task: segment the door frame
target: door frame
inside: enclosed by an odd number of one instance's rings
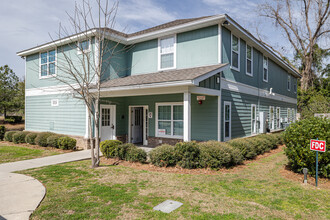
[[[143,141],[143,145],[148,145],[147,134],[146,128],[148,127],[149,130],[149,126],[146,126],[146,116],[147,118],[146,110],[148,110],[148,105],[129,105],[128,111],[129,109],[128,128],[128,143],[132,143],[131,136],[132,131],[131,118],[132,117],[131,114],[132,108],[138,107],[142,107],[143,109]],[[149,119],[148,122],[149,124]]]
[[[269,129],[271,130],[275,130],[275,107],[273,106],[269,106],[269,121],[268,126],[270,123],[271,122],[272,122],[271,127],[269,125]],[[273,110],[273,115],[271,115],[271,110]]]
[[[232,105],[231,105],[232,103],[228,101],[224,101],[223,110],[224,113],[223,116],[224,121],[223,119],[224,131],[223,129],[224,141],[232,140],[231,139],[231,129],[232,125],[231,127],[232,119],[231,121],[232,109]],[[225,113],[226,115],[225,109],[226,105],[229,105],[230,107],[229,122],[229,137],[226,137],[225,134],[225,122],[226,124]]]
[[[256,134],[258,133],[257,122],[257,109],[256,104],[251,104],[251,135]],[[253,124],[253,116],[254,112],[253,111],[253,107],[255,107],[255,117],[254,121],[255,121]],[[253,128],[255,127],[255,132],[253,132]]]
[[[100,129],[99,134],[100,132],[100,139],[102,136],[102,108],[110,108],[110,121],[112,121],[114,125],[112,140],[116,140],[117,139],[116,136],[116,125],[117,127],[116,122],[116,105],[111,105],[101,104],[100,107],[100,117],[99,121]]]

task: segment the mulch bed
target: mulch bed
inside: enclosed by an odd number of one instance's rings
[[[169,173],[184,174],[194,174],[196,175],[201,174],[214,175],[218,175],[222,173],[235,173],[247,168],[247,164],[251,163],[256,162],[264,158],[282,151],[283,147],[283,145],[277,148],[272,150],[269,152],[265,153],[262,155],[258,155],[255,159],[251,160],[247,160],[242,163],[244,164],[238,165],[236,166],[228,169],[224,168],[218,170],[206,169],[185,169],[177,166],[175,167],[158,167],[151,164],[148,164],[134,163],[126,161],[114,159],[111,158],[107,159],[104,157],[101,158],[101,165],[119,165],[136,169],[141,170],[145,170],[155,172]]]

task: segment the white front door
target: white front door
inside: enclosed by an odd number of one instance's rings
[[[115,106],[113,105],[101,105],[100,111],[101,113],[100,121],[101,129],[100,135],[101,137],[101,141],[108,140],[114,140],[115,138],[115,115],[116,117]]]
[[[131,119],[132,143],[143,143],[143,107],[132,107],[131,110]]]

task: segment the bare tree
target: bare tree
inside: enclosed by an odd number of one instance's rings
[[[92,167],[99,167],[100,159],[100,134],[99,130],[100,126],[100,100],[101,80],[111,77],[107,68],[113,61],[116,54],[121,53],[123,49],[118,49],[119,41],[111,41],[106,39],[118,33],[112,29],[114,28],[118,5],[118,0],[109,6],[108,0],[102,5],[100,0],[96,0],[97,10],[94,9],[89,1],[83,0],[81,5],[75,5],[74,15],[68,14],[70,22],[71,29],[64,27],[60,24],[57,36],[60,40],[51,39],[57,48],[57,75],[52,77],[68,86],[70,91],[74,97],[82,100],[87,107],[88,111],[88,128],[89,144],[91,149]],[[93,134],[92,125],[94,125],[95,136]],[[94,17],[93,12],[97,11],[97,16]],[[93,42],[96,47],[90,47]],[[71,51],[77,51],[76,53]]]
[[[329,8],[330,4],[330,0],[278,0],[270,3],[267,3],[260,5],[260,15],[267,18],[271,19],[274,23],[284,34],[294,49],[295,55],[301,62],[301,70],[302,78],[301,80],[302,90],[305,91],[313,84],[314,75],[313,70],[313,57],[315,54],[315,47],[322,45],[322,40],[329,40],[330,26],[329,18],[330,12]],[[259,36],[260,40],[276,52],[283,58],[285,58],[280,51],[263,41]],[[322,48],[324,50],[328,52],[330,48]]]

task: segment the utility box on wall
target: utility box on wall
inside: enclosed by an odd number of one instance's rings
[[[259,112],[259,123],[260,121],[259,133],[266,133],[267,129],[267,123],[268,113],[266,112]]]

